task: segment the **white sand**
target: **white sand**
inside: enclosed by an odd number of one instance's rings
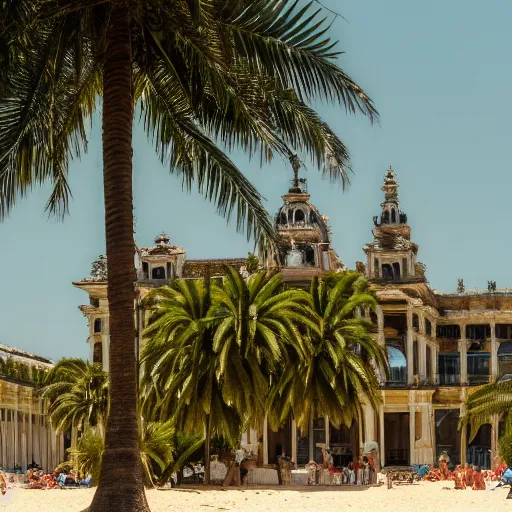
[[[362,490],[342,488],[331,490],[325,487],[288,489],[266,488],[216,490],[175,489],[163,491],[151,490],[147,492],[148,499],[152,512],[173,511],[218,511],[283,512],[287,511],[300,512],[356,511],[365,512],[489,512],[512,511],[512,500],[505,500],[509,488],[481,491],[457,491],[453,489],[453,482],[421,482],[420,484],[399,486],[389,490],[384,486]],[[76,512],[84,510],[89,504],[94,493],[94,489],[66,490],[52,490],[48,491],[15,489],[9,491],[6,496],[0,498],[0,510],[48,512]],[[493,487],[497,484],[493,482],[489,485]],[[443,487],[451,488],[446,491]]]

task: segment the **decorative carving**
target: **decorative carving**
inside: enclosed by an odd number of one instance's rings
[[[465,287],[463,279],[458,279],[457,292],[458,293],[464,293],[465,291]]]
[[[97,260],[93,261],[89,279],[88,277],[86,280],[91,281],[108,281],[107,263],[107,259],[106,255],[99,255]]]
[[[424,263],[418,262],[415,265],[415,272],[417,277],[425,278],[426,272],[426,266]]]

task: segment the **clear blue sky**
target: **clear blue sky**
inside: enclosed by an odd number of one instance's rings
[[[364,117],[346,116],[342,108],[323,105],[318,110],[350,148],[354,173],[348,193],[322,180],[311,164],[307,173],[312,201],[331,221],[334,247],[349,268],[364,257],[361,247],[371,239],[372,216],[378,214],[382,195],[380,188],[385,170],[391,163],[400,181],[399,197],[412,227],[412,239],[420,245],[419,260],[427,264],[427,276],[433,287],[443,291],[455,291],[458,277],[464,278],[467,288],[486,288],[488,280],[496,280],[498,288],[512,286],[509,254],[512,250],[509,205],[511,200],[510,133],[512,76],[510,27],[512,4],[509,0],[467,1],[353,0],[325,0],[324,4],[341,12],[347,20],[336,19],[331,31],[345,53],[338,62],[370,95],[381,113],[381,126],[371,126]],[[88,301],[87,295],[70,284],[88,275],[91,263],[104,249],[103,204],[99,118],[94,120],[89,153],[71,166],[71,184],[74,197],[68,218],[62,223],[47,217],[43,210],[49,189],[35,190],[0,227],[2,246],[0,264],[3,271],[3,292],[0,296],[0,342],[53,358],[88,355],[86,320],[76,307]],[[149,244],[162,229],[193,258],[244,256],[253,246],[215,214],[214,207],[195,194],[183,194],[179,179],[170,176],[160,164],[140,127],[135,127],[134,142],[136,240],[139,245]],[[242,155],[235,155],[235,160],[267,199],[268,210],[274,215],[290,180],[289,165],[279,158],[260,170],[257,159],[250,162]]]

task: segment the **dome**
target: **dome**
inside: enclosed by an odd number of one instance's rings
[[[292,241],[297,242],[323,243],[330,243],[330,237],[326,222],[327,217],[321,215],[316,207],[309,202],[310,195],[306,193],[290,193],[283,196],[284,203],[276,214],[275,221],[276,228],[280,235],[282,240],[288,242]]]

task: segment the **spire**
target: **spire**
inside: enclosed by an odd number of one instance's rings
[[[384,184],[380,189],[385,192],[385,203],[393,203],[398,206],[398,195],[397,190],[399,186],[396,180],[396,176],[394,171],[391,166],[390,166],[384,179]]]
[[[384,183],[381,189],[385,194],[385,199],[381,206],[382,210],[381,217],[381,224],[407,224],[407,217],[405,213],[399,211],[399,207],[398,194],[397,190],[399,185],[396,179],[396,175],[392,167],[390,166],[384,178]],[[374,224],[379,225],[376,217],[374,217]]]

